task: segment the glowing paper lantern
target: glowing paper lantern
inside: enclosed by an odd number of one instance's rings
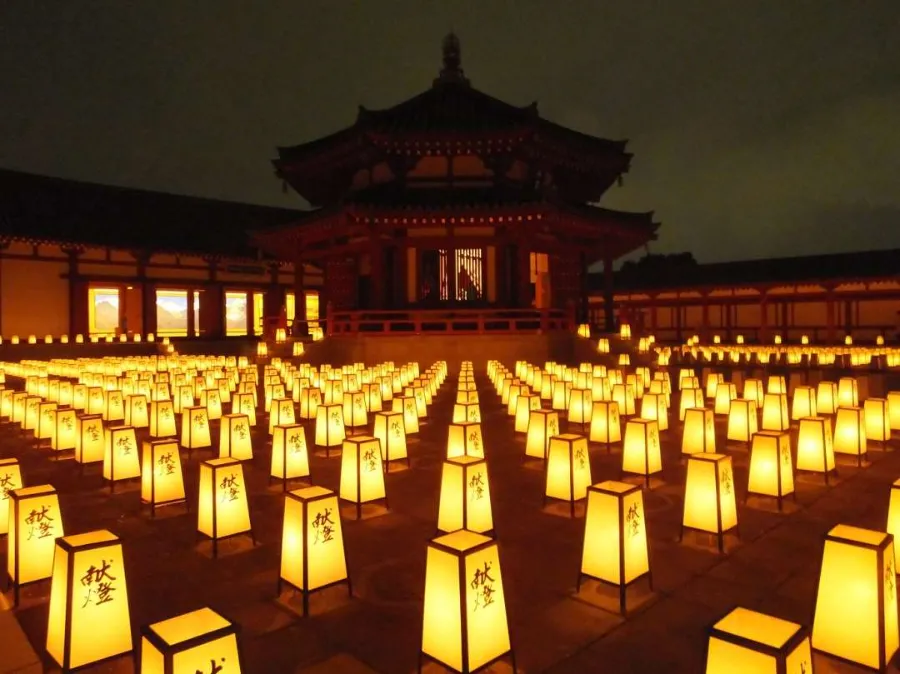
[[[67,408],[63,409],[56,409],[53,413],[53,430],[51,438],[51,448],[55,451],[63,451],[75,448],[77,440],[77,412],[72,408]]]
[[[134,428],[127,426],[115,426],[105,429],[103,468],[103,478],[110,483],[111,492],[114,490],[116,482],[141,477],[141,468],[138,453],[138,447]]]
[[[824,474],[826,486],[828,483],[829,473],[835,470],[835,462],[831,421],[829,417],[812,417],[800,420],[798,436],[797,471],[820,472]]]
[[[459,456],[472,456],[480,458],[484,458],[484,449],[481,425],[477,423],[461,423],[459,424],[450,424],[448,430],[447,453],[446,458],[451,458]]]
[[[419,433],[419,417],[417,410],[416,402],[414,396],[404,396],[394,397],[392,404],[392,411],[398,412],[402,412],[404,420],[405,430],[407,436]]]
[[[611,443],[621,441],[621,422],[618,405],[615,401],[602,400],[593,402],[593,407],[589,438],[591,442],[605,443],[608,451]]]
[[[237,637],[238,631],[235,625],[210,608],[203,608],[147,626],[142,629],[141,648],[141,674],[194,674],[212,670],[219,674],[242,674],[242,659]]]
[[[542,459],[546,458],[550,438],[559,434],[559,416],[557,411],[539,409],[531,411],[526,438],[526,456]]]
[[[730,674],[737,671],[743,674],[812,674],[812,656],[808,631],[800,625],[740,607],[733,610],[712,627],[708,645],[705,674]]]
[[[550,438],[547,459],[545,479],[545,497],[570,502],[570,515],[574,518],[576,502],[586,498],[587,489],[591,484],[591,471],[587,437],[571,434],[564,434]]]
[[[874,441],[884,443],[890,440],[892,430],[891,425],[887,399],[870,397],[865,400],[863,407],[864,412],[863,416],[865,421],[865,433],[867,441]]]
[[[246,533],[252,533],[245,481],[241,462],[232,458],[218,458],[201,461],[198,494],[198,532],[212,539],[213,556],[217,557],[219,540]]]
[[[790,426],[790,418],[788,412],[787,394],[783,393],[768,393],[765,395],[762,413],[762,422],[761,426],[763,430],[778,431],[788,430]]]
[[[17,459],[13,458],[0,459],[0,535],[8,534],[9,525],[10,499],[10,492],[16,489],[20,489],[23,485],[20,466]]]
[[[206,407],[200,406],[188,406],[182,408],[181,445],[190,450],[211,447],[211,435],[209,425],[208,413]]]
[[[437,528],[442,532],[451,532],[464,529],[489,536],[493,529],[492,511],[487,464],[485,459],[471,456],[458,456],[444,461],[443,465]]]
[[[423,656],[429,658],[457,672],[473,672],[506,655],[513,656],[513,670],[515,662],[511,649],[507,621],[503,581],[496,542],[483,535],[463,530],[436,537],[428,545],[426,563],[422,642],[419,664],[421,670]]]
[[[65,672],[132,651],[132,639],[127,587],[121,541],[106,529],[87,533],[57,538],[53,571],[46,645],[47,651]]]
[[[282,480],[284,490],[286,490],[287,480],[310,477],[308,450],[303,426],[298,424],[275,425],[273,436],[270,477]]]
[[[900,533],[900,478],[892,484],[890,495],[887,521],[886,532],[895,537]],[[900,563],[900,550],[896,545],[894,549],[895,555],[895,562]]]
[[[527,433],[530,416],[532,410],[540,409],[541,404],[539,395],[529,394],[522,394],[517,398],[516,406],[514,428],[515,432],[520,433]]]
[[[368,423],[368,417],[364,393],[359,391],[345,393],[343,399],[343,417],[345,426],[349,428],[365,427]]]
[[[151,507],[151,514],[155,516],[156,507],[185,502],[185,494],[181,461],[178,443],[173,439],[149,441],[143,444],[141,477],[142,481],[141,496],[142,502]]]
[[[134,394],[126,397],[125,402],[125,425],[129,425],[138,428],[145,428],[149,426],[149,422],[146,396],[138,394]]]
[[[786,431],[761,431],[753,435],[749,472],[748,493],[776,497],[779,510],[782,510],[782,498],[790,494],[795,494],[794,487],[793,462],[790,443],[790,434]]]
[[[791,420],[797,420],[807,417],[812,417],[816,416],[816,404],[815,389],[809,386],[798,386],[794,391],[791,412]]]
[[[326,448],[326,457],[330,455],[330,448],[342,445],[346,435],[344,425],[342,404],[324,404],[318,406],[315,427],[315,445]]]
[[[716,449],[714,417],[713,410],[706,408],[688,408],[686,412],[683,429],[682,446],[682,454],[692,454],[700,452],[715,453]]]
[[[176,436],[177,432],[175,418],[174,403],[170,400],[157,400],[150,403],[149,433],[151,437],[171,437]]]
[[[7,545],[7,575],[14,588],[14,602],[18,605],[19,587],[52,577],[55,539],[64,535],[63,520],[56,491],[50,484],[10,490]]]
[[[837,412],[834,433],[834,440],[833,444],[834,452],[853,455],[857,456],[858,464],[862,465],[863,457],[867,454],[867,450],[864,413],[862,409],[857,407],[838,407]]]
[[[303,616],[309,614],[309,595],[313,592],[345,582],[352,597],[352,588],[347,569],[338,499],[334,492],[318,486],[289,491],[286,495],[278,591],[281,595],[282,584],[286,584],[303,594]]]
[[[702,389],[696,388],[683,388],[680,393],[679,408],[679,419],[684,421],[686,417],[686,410],[693,408],[703,408],[705,402]]]
[[[823,381],[818,383],[816,396],[817,402],[817,410],[819,414],[824,414],[828,415],[835,414],[838,406],[838,387],[835,382]]]
[[[660,432],[668,429],[668,410],[665,399],[663,394],[648,393],[643,396],[642,400],[640,418],[651,420],[656,420]]]
[[[812,634],[812,644],[815,649],[882,672],[898,648],[898,614],[896,590],[896,573],[893,535],[840,524],[832,528],[826,536],[816,598]]]
[[[406,442],[406,437],[402,413],[396,412],[379,411],[375,413],[373,435],[380,441],[382,457],[386,467],[393,461],[406,460],[407,466],[410,466]]]
[[[579,587],[584,576],[619,587],[620,593],[620,612],[626,613],[626,592],[629,585],[645,577],[650,578],[648,543],[641,487],[617,481],[606,481],[589,487],[587,491],[587,505],[581,564],[578,580]]]
[[[858,383],[856,378],[850,377],[843,377],[838,382],[837,407],[857,407],[859,403]]]
[[[232,398],[232,413],[239,414],[243,414],[247,416],[251,427],[256,426],[256,413],[255,396],[251,393],[236,393]]]
[[[357,519],[361,518],[362,504],[383,500],[386,508],[388,503],[386,495],[380,443],[376,438],[367,436],[357,436],[346,439],[343,443],[340,482],[340,498],[356,504]]]
[[[718,538],[718,550],[724,553],[724,534],[738,526],[732,463],[731,456],[701,453],[690,456],[688,460],[682,527],[682,536],[685,529],[689,529],[712,534]]]
[[[296,422],[293,400],[290,398],[278,398],[271,401],[269,420],[269,434],[273,435],[275,426],[280,425],[290,425]]]
[[[645,476],[645,483],[649,486],[650,476],[661,471],[662,467],[658,426],[656,420],[632,419],[627,422],[623,447],[622,472]]]
[[[104,437],[104,430],[101,415],[79,415],[76,419],[75,461],[83,465],[104,461],[105,446]]]
[[[479,403],[468,403],[464,404],[458,403],[454,405],[452,423],[471,422],[480,422],[481,419]],[[396,406],[394,408],[396,412]]]
[[[590,422],[592,413],[592,398],[590,389],[581,389],[577,388],[571,390],[569,397],[568,410],[568,414],[567,418],[569,423],[580,424],[582,427]]]

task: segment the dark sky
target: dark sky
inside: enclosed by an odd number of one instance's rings
[[[66,177],[232,200],[303,207],[299,197],[283,194],[269,163],[277,146],[305,142],[353,123],[357,105],[388,107],[429,87],[440,65],[440,40],[451,27],[460,35],[465,71],[475,87],[518,106],[537,100],[543,117],[593,135],[629,139],[634,161],[623,188],[613,188],[602,203],[611,208],[655,210],[663,225],[652,252],[692,251],[702,261],[900,247],[900,0],[583,0],[431,2],[424,0],[266,0],[260,3],[219,0],[74,1],[4,0],[0,5],[0,166]]]

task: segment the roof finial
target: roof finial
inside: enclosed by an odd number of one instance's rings
[[[459,39],[452,30],[444,38],[442,42],[442,68],[440,72],[440,76],[435,83],[451,81],[464,84],[468,84],[468,79],[464,76],[464,72],[461,66],[461,51]]]

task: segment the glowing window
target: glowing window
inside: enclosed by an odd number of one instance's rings
[[[288,321],[292,321],[294,319],[296,310],[296,303],[295,296],[294,292],[288,291],[285,296],[285,301],[286,317]]]
[[[118,288],[89,288],[88,308],[89,312],[89,331],[91,335],[100,335],[115,334],[120,326],[120,292]]]
[[[161,336],[179,336],[183,337],[188,335],[188,292],[184,290],[156,290],[157,334]]]
[[[449,251],[445,249],[439,250],[440,299],[445,300],[450,299],[450,293],[449,280],[453,278],[455,288],[456,300],[476,300],[482,296],[483,286],[483,251],[480,247],[473,249],[455,249],[454,254],[454,260],[450,268]]]
[[[192,300],[194,316],[194,336],[200,336],[200,299],[201,291],[193,291],[193,302]]]
[[[264,293],[260,292],[253,292],[253,334],[259,336],[263,334],[264,306]]]
[[[319,300],[320,300],[318,291],[306,291],[305,295],[306,311],[306,319],[309,323],[309,327],[314,328],[319,326],[318,320],[320,315],[319,311],[320,307]]]
[[[247,335],[247,293],[243,292],[226,292],[225,297],[226,336],[242,336]]]

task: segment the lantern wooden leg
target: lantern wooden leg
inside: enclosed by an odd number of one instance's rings
[[[309,613],[309,591],[302,591],[302,605],[303,617],[307,617]]]
[[[623,584],[620,584],[619,595],[620,593],[620,613],[624,618],[627,614],[627,603],[626,599],[627,589],[627,585]]]

